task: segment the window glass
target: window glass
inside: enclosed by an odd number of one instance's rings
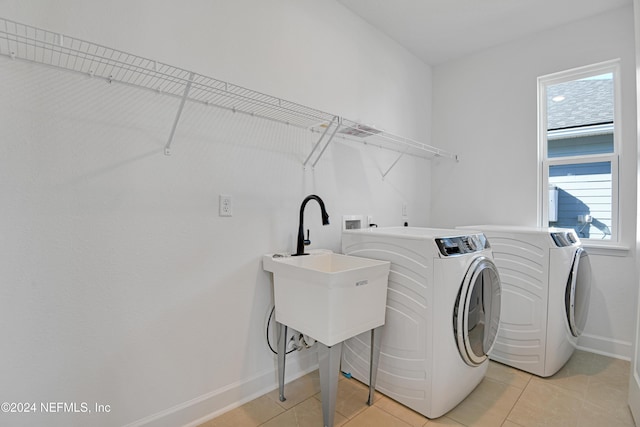
[[[548,226],[568,228],[573,228],[582,239],[615,240],[617,229],[617,160],[615,131],[616,123],[616,91],[617,61],[539,78],[544,127],[541,131],[542,157],[542,188],[548,188],[548,198],[544,199],[542,205],[544,209],[542,217]]]
[[[591,126],[603,123],[612,123],[614,119],[614,98],[613,73],[605,73],[589,77],[553,84],[547,85],[547,112],[548,116],[547,125],[548,130],[553,130]]]
[[[549,185],[557,189],[557,221],[549,223],[554,226],[565,228],[574,228],[581,239],[610,239],[612,223],[612,193],[611,162],[595,162],[593,163],[572,163],[560,165],[553,165],[549,167]]]
[[[613,131],[611,128],[610,133],[597,135],[593,135],[578,137],[569,137],[554,139],[548,138],[548,157],[560,157],[573,156],[585,154],[592,154],[613,153]]]

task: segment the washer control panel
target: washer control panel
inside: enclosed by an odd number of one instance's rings
[[[558,230],[550,231],[550,235],[556,246],[562,247],[572,246],[581,243],[576,233],[573,229],[568,229],[566,230]]]
[[[450,237],[436,238],[435,240],[441,255],[447,257],[467,254],[481,251],[490,247],[489,243],[484,234],[480,233],[476,234]]]

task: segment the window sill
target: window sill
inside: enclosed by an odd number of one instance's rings
[[[582,239],[582,246],[587,250],[588,254],[593,255],[610,256],[625,257],[630,255],[631,248],[627,246],[618,245],[614,244],[603,244],[593,243]]]

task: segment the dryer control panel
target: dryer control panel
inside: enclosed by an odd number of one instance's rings
[[[478,234],[450,237],[436,238],[435,240],[441,255],[447,257],[467,254],[481,251],[490,247],[489,243],[484,234],[480,233]]]

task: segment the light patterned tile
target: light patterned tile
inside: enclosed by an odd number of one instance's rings
[[[577,392],[583,395],[586,391],[588,384],[591,371],[592,360],[590,356],[584,352],[580,352],[576,351],[565,365],[555,374],[546,378],[533,377],[532,381],[538,380],[542,380],[560,387]]]
[[[230,411],[206,423],[202,426],[211,427],[255,427],[276,416],[285,410],[270,398],[265,395]]]
[[[534,426],[551,426],[566,427],[577,426],[582,404],[582,393],[560,387],[546,380],[533,378],[527,386],[508,416],[508,420],[525,427]]]
[[[320,401],[311,397],[292,408],[261,425],[261,427],[311,427],[316,426],[320,427],[324,425],[323,422],[322,405]],[[341,426],[349,420],[336,412],[334,415],[334,426],[337,427]]]
[[[583,406],[579,416],[577,425],[580,427],[600,427],[604,426],[627,427],[635,427],[635,425],[630,411],[626,404],[626,399],[618,410],[614,412],[602,410],[602,408],[589,402],[583,402]]]
[[[524,389],[530,380],[532,376],[531,374],[506,365],[494,361],[490,361],[486,377],[502,383],[522,389]]]
[[[522,393],[521,389],[494,380],[486,377],[467,398],[453,409],[446,416],[466,426],[483,427],[491,427],[500,426],[504,421],[518,399]]]
[[[628,391],[628,377],[627,379],[627,383],[622,386],[615,384],[601,381],[592,377],[590,379],[584,400],[598,407],[602,410],[614,414],[623,411],[627,409]]]
[[[367,404],[369,389],[366,385],[354,379],[342,381],[338,381],[338,391],[336,399],[336,412],[350,419],[356,415],[369,407]],[[381,397],[381,393],[375,393],[374,399],[374,403]],[[314,397],[321,401],[321,393],[317,393]]]
[[[285,385],[284,392],[286,400],[282,403],[279,399],[279,390],[277,389],[270,392],[266,395],[286,409],[289,409],[311,397],[320,391],[319,371],[316,370]]]
[[[550,383],[571,390],[581,393],[584,399],[589,388],[589,384],[595,381],[599,384],[605,383],[623,389],[627,389],[630,367],[629,362],[583,351],[577,350],[565,365],[559,372],[552,376],[544,379]]]
[[[371,406],[357,415],[352,419],[346,423],[344,427],[410,427],[410,425],[388,413],[380,409],[375,406]]]
[[[634,427],[633,420],[626,404],[630,366],[628,362],[577,350],[567,364],[555,375],[548,378],[540,378],[495,362],[491,362],[487,376],[476,389],[457,407],[441,418],[430,420],[377,392],[374,406],[370,407],[366,404],[368,387],[354,379],[340,378],[336,406],[335,425],[348,427],[373,426],[426,427],[432,426],[465,427],[528,427],[533,426],[592,427]],[[315,371],[287,385],[285,389],[287,401],[279,403],[277,390],[246,404],[200,426],[205,427],[305,427],[322,426],[321,400],[318,371]]]
[[[600,383],[606,383],[612,386],[616,386],[620,388],[628,388],[628,384],[630,372],[630,362],[599,355],[595,354],[591,355],[592,360],[589,373],[590,381],[597,381]]]
[[[465,427],[464,425],[459,423],[456,421],[451,419],[446,416],[445,416],[435,419],[430,419],[425,426],[426,427],[434,427],[438,426],[447,427],[461,427],[459,426]]]
[[[428,420],[426,417],[399,403],[385,396],[381,396],[381,398],[375,402],[375,406],[392,415],[402,420],[413,427],[422,427]]]

